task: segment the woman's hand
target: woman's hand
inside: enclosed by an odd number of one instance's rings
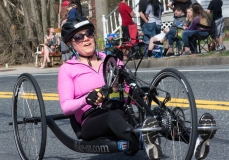
[[[98,104],[102,102],[103,100],[103,95],[101,93],[94,90],[90,92],[89,92],[86,98],[87,105],[88,104],[98,106]]]
[[[185,30],[187,27],[185,23],[182,28]]]

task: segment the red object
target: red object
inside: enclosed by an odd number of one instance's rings
[[[54,55],[57,53],[53,51],[51,54]]]
[[[127,26],[133,24],[133,21],[131,16],[130,15],[131,11],[132,13],[132,9],[125,3],[121,2],[119,5],[118,9],[122,19],[122,26]]]
[[[69,6],[70,3],[69,0],[64,0],[66,1],[62,2],[62,6],[64,7]]]
[[[137,28],[137,24],[131,24],[133,25],[128,25],[129,33],[131,39],[131,43],[137,43],[137,32],[138,32]]]
[[[44,55],[44,52],[40,53],[43,55]]]

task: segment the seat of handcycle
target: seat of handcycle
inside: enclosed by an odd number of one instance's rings
[[[76,120],[74,115],[71,115],[70,117],[70,121],[71,127],[72,127],[74,132],[76,135],[78,139],[82,139],[83,141],[83,138],[81,132],[81,126]],[[115,136],[106,136],[102,137],[99,137],[95,139],[89,141],[116,141],[119,139]]]

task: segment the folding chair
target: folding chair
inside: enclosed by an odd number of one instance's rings
[[[196,25],[204,29],[209,29],[209,31],[207,35],[206,36],[202,36],[196,33],[190,38],[190,43],[191,45],[194,49],[196,53],[201,53],[201,50],[205,50],[206,52],[210,52],[210,47],[209,49],[208,44],[212,41],[212,37],[214,37],[214,31],[215,33],[213,22],[211,26],[207,26],[200,24],[198,24]],[[192,43],[195,42],[196,40],[196,47],[195,44]]]
[[[178,27],[176,28],[177,32],[176,30],[176,35],[173,39],[175,43],[176,42],[175,44],[174,42],[174,54],[177,55],[179,54],[179,49],[183,50],[183,46],[182,41],[183,43],[182,38],[182,36],[183,28]],[[180,41],[181,45],[181,48],[178,48],[178,44]]]

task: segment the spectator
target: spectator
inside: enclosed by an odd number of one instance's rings
[[[132,19],[135,15],[132,9],[126,4],[126,0],[121,0],[121,1],[118,7],[118,10],[121,16],[122,20],[122,27],[123,37],[124,41],[129,40],[130,37],[129,32],[128,25],[130,25],[134,24],[133,20]]]
[[[207,11],[208,13],[212,12],[213,14],[213,19],[215,22],[215,34],[213,38],[215,39],[217,44],[216,49],[216,51],[221,51],[226,50],[225,46],[223,44],[224,28],[224,19],[222,13],[222,7],[223,3],[222,0],[211,0],[208,6]]]
[[[47,28],[47,35],[45,35],[44,40],[44,49],[43,47],[44,58],[43,63],[40,68],[43,69],[45,68],[46,62],[48,67],[51,67],[50,61],[49,54],[54,52],[55,50],[60,44],[59,38],[55,35],[54,28],[50,26],[48,27]]]
[[[161,3],[157,0],[149,0],[149,5],[148,5],[145,13],[147,18],[148,18],[148,22],[146,23],[154,23],[155,21],[156,25],[156,34],[160,34],[161,32],[161,19],[162,13],[164,10],[164,9]]]
[[[192,7],[191,7],[187,9],[187,13],[186,20],[188,23],[187,25],[189,26],[191,24],[193,17],[193,12]]]
[[[189,8],[192,3],[192,1],[190,0],[170,0],[168,4],[166,5],[169,7],[174,10],[179,6],[182,10],[185,15],[187,14],[187,8]]]
[[[167,56],[171,56],[174,55],[173,51],[173,47],[174,39],[176,35],[178,24],[178,23],[182,21],[183,24],[187,24],[185,15],[184,14],[180,7],[177,7],[174,13],[175,14],[175,18],[174,18],[172,26],[168,29],[164,29],[163,32],[151,38],[150,41],[148,48],[148,57],[152,57],[152,51],[154,47],[154,43],[161,44],[161,46],[163,42],[166,41],[166,43],[163,55],[165,56],[169,47],[169,54],[168,52]],[[180,43],[181,42],[176,42],[178,43],[178,47],[181,52],[182,47]]]
[[[209,29],[200,28],[197,24],[201,24],[207,26],[211,25],[210,24],[208,17],[207,12],[205,12],[199,3],[195,3],[192,5],[193,15],[193,19],[189,27],[185,26],[183,26],[184,32],[183,30],[182,37],[184,45],[184,50],[186,51],[182,54],[185,55],[189,55],[191,53],[190,49],[190,45],[189,38],[193,36],[192,35],[196,33],[200,35],[201,36],[205,36],[209,35]]]
[[[76,3],[71,2],[69,5],[68,9],[67,7],[68,13],[68,19],[73,19],[77,17],[78,16],[77,5]]]
[[[144,23],[142,27],[142,30],[144,34],[143,41],[147,42],[152,37],[156,35],[157,26],[156,23],[156,19],[159,19],[161,22],[161,16],[158,15],[161,15],[161,11],[162,5],[160,8],[160,4],[158,0],[150,0],[145,13],[145,17],[147,18],[147,22]]]
[[[168,52],[166,55],[167,49],[165,49],[164,57],[165,56],[174,56],[174,52],[173,45],[175,36],[176,37],[178,29],[179,28],[184,25],[187,26],[186,16],[185,15],[181,8],[179,6],[175,9],[174,14],[174,18],[172,26],[168,29],[164,29],[164,31],[166,34],[164,38],[160,41],[162,43],[167,40],[168,46]],[[181,55],[182,53],[182,47],[181,43],[179,39],[176,40],[178,41],[176,41],[179,53],[178,55]]]
[[[118,9],[122,19],[122,23],[123,41],[129,41],[130,37],[128,26],[134,24],[133,20],[132,19],[135,15],[132,9],[126,4],[126,0],[121,0],[120,5],[119,3]],[[129,56],[129,50],[125,49],[122,49],[123,55],[123,61],[127,61]]]
[[[145,15],[146,10],[149,3],[148,0],[140,0],[139,3],[139,10],[140,20],[140,24],[141,28],[143,28],[143,24],[148,22],[148,20]]]

